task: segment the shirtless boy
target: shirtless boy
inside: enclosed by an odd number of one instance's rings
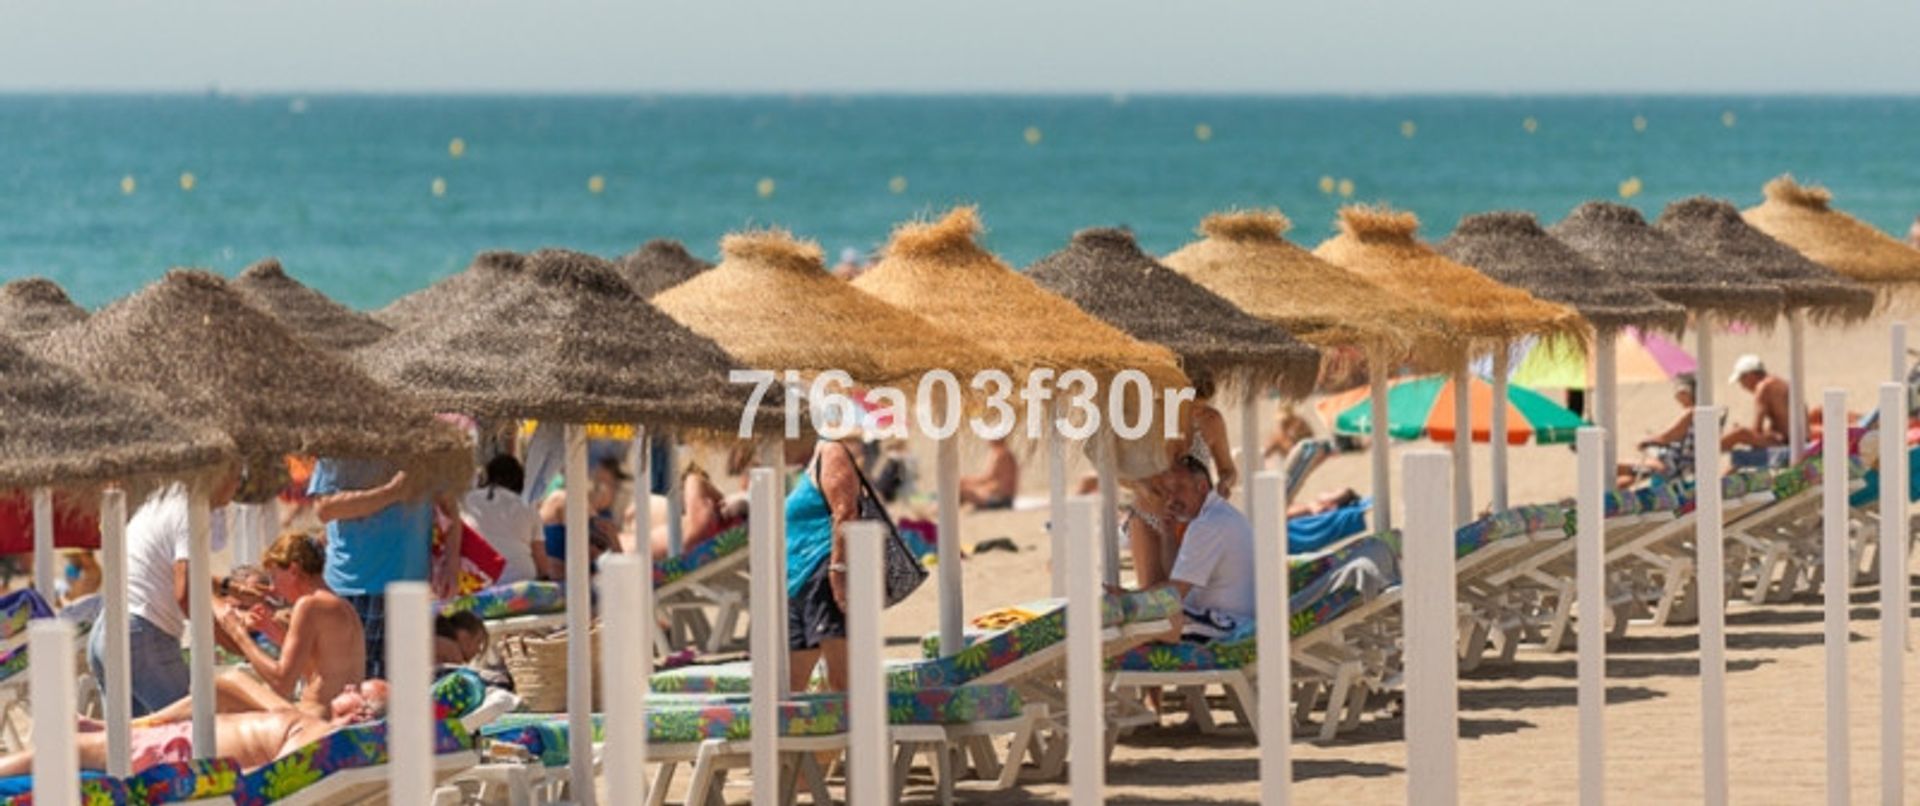
[[[1730,381],[1753,395],[1755,403],[1754,419],[1750,426],[1735,426],[1722,437],[1722,450],[1736,446],[1769,447],[1787,444],[1791,401],[1786,380],[1769,374],[1758,356],[1750,354],[1740,357],[1736,362]]]

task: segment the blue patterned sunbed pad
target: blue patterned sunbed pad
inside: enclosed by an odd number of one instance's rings
[[[656,588],[679,579],[722,558],[738,553],[749,544],[749,525],[743,520],[723,529],[720,533],[709,539],[700,542],[680,555],[654,563],[653,582]]]
[[[1289,602],[1289,632],[1294,638],[1308,634],[1399,583],[1397,559],[1389,543],[1369,537],[1364,550],[1346,554],[1344,563],[1314,579],[1305,587],[1294,589]],[[1203,644],[1187,641],[1148,644],[1133,648],[1107,662],[1109,670],[1146,671],[1200,671],[1238,668],[1254,661],[1257,643],[1255,622],[1247,620],[1228,635]]]
[[[97,772],[82,772],[80,801],[89,806],[148,806],[224,796],[233,792],[241,775],[238,765],[227,759],[200,759],[188,762],[157,764],[125,779],[116,779]],[[0,779],[0,806],[26,806],[33,803],[31,774]]]
[[[546,581],[527,580],[515,583],[491,587],[439,602],[439,614],[445,615],[468,610],[486,621],[518,616],[559,613],[565,610],[565,592],[562,584]]]
[[[1870,469],[1864,469],[1860,477],[1866,482],[1863,487],[1852,494],[1849,500],[1850,506],[1860,507],[1878,504],[1880,487],[1878,467]],[[1920,448],[1913,448],[1908,451],[1908,466],[1909,500],[1920,501]]]
[[[242,776],[232,797],[238,806],[255,806],[272,803],[295,794],[337,772],[386,764],[389,760],[387,742],[387,724],[383,721],[348,727],[334,732],[270,763]],[[437,724],[434,753],[440,755],[471,751],[474,740],[457,720],[445,720]]]
[[[743,741],[752,738],[749,696],[733,695],[658,695],[648,700],[647,719],[649,742],[667,744],[693,743],[712,739]],[[1019,715],[1023,707],[1018,694],[1007,686],[969,686],[960,688],[889,694],[889,723],[899,725],[944,725],[999,720]],[[567,718],[509,714],[481,731],[482,742],[516,744],[548,766],[563,766],[569,762]],[[779,704],[781,736],[793,737],[834,735],[847,731],[845,697],[838,694],[800,694]],[[603,741],[604,724],[600,715],[593,716],[594,742]]]
[[[0,597],[0,641],[24,634],[28,625],[31,620],[49,618],[54,615],[53,610],[35,589],[23,588]]]

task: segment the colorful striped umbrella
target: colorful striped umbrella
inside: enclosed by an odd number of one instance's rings
[[[1395,380],[1388,393],[1388,433],[1395,439],[1409,440],[1424,437],[1440,442],[1450,442],[1454,436],[1453,402],[1456,389],[1447,375],[1436,375]],[[1538,393],[1518,386],[1508,389],[1507,442],[1512,445],[1571,443],[1584,422],[1578,415]],[[1315,408],[1340,434],[1369,434],[1371,423],[1368,388],[1363,387],[1323,399]],[[1476,374],[1470,386],[1470,425],[1473,442],[1490,442],[1493,394],[1492,385]]]
[[[1533,341],[1517,353],[1509,379],[1513,385],[1537,389],[1592,389],[1595,383],[1593,366],[1584,352],[1562,344]],[[1683,347],[1662,336],[1628,327],[1617,342],[1617,377],[1620,384],[1663,383],[1681,373],[1696,371],[1696,361]],[[1490,372],[1490,361],[1485,361],[1486,367],[1475,366],[1483,374]]]

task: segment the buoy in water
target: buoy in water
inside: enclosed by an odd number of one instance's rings
[[[433,196],[438,197],[443,197],[447,191],[447,184],[445,179],[440,177],[435,177],[430,184],[430,189]]]
[[[775,181],[769,177],[759,179],[756,185],[756,193],[761,198],[769,198],[774,194],[776,187]]]
[[[463,138],[455,137],[448,143],[448,151],[450,158],[457,159],[462,158],[466,150],[466,144]]]

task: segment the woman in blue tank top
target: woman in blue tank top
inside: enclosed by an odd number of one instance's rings
[[[846,689],[845,545],[840,525],[858,518],[860,490],[859,472],[850,451],[838,442],[818,442],[806,469],[787,498],[785,510],[787,561],[788,625],[791,689],[805,691],[815,666],[825,656],[828,688],[839,692]]]

